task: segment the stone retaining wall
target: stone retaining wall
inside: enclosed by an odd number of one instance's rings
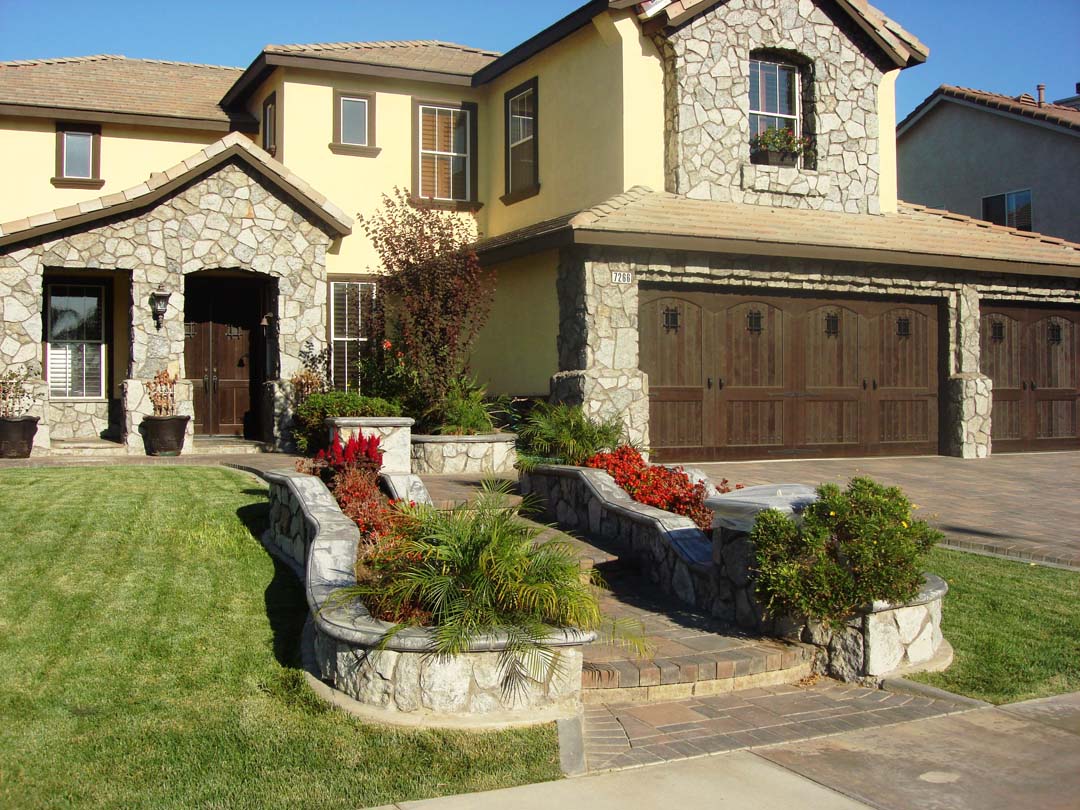
[[[380,447],[384,453],[382,468],[383,473],[406,474],[411,473],[411,427],[416,422],[413,418],[391,417],[374,417],[346,418],[327,418],[326,423],[329,429],[329,436],[331,444],[336,434],[340,434],[343,444],[358,434],[369,435],[374,434],[380,437]]]
[[[469,436],[437,435],[412,435],[411,440],[411,458],[412,472],[416,474],[483,474],[496,475],[513,473],[517,459],[515,444],[517,435],[508,433],[494,433]]]
[[[503,635],[479,638],[467,653],[451,657],[434,656],[432,630],[425,628],[407,628],[383,643],[390,625],[373,618],[359,602],[338,600],[335,592],[355,584],[354,570],[360,530],[342,513],[321,479],[295,472],[272,472],[265,474],[270,486],[270,521],[263,542],[306,571],[304,586],[315,629],[315,655],[322,679],[372,710],[370,716],[383,722],[438,725],[452,722],[460,726],[483,726],[495,721],[509,725],[528,725],[576,715],[581,707],[582,645],[593,640],[594,634],[569,630],[555,632],[546,642],[559,652],[560,666],[527,681],[524,692],[507,693],[501,686],[502,660],[507,641]]]
[[[544,519],[567,531],[617,546],[630,555],[660,591],[721,620],[745,630],[815,645],[821,652],[816,665],[819,670],[846,681],[876,680],[900,667],[922,665],[938,653],[943,641],[940,629],[942,599],[948,588],[943,581],[929,574],[921,595],[903,607],[877,603],[839,629],[766,617],[755,597],[751,568],[753,549],[747,534],[716,530],[712,539],[687,518],[633,501],[605,471],[544,464],[522,474],[521,493],[536,496],[544,510]]]

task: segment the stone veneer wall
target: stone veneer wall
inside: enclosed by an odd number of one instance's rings
[[[865,213],[879,213],[879,129],[877,95],[884,71],[895,66],[874,62],[879,49],[843,13],[827,13],[825,4],[802,0],[730,0],[712,7],[674,31],[655,38],[665,63],[667,190],[694,198],[764,205]],[[772,50],[773,58],[801,65],[803,130],[815,139],[817,156],[812,166],[794,169],[749,164],[749,62],[753,51]]]
[[[412,471],[416,474],[485,474],[498,475],[514,473],[517,458],[516,449],[516,434],[497,433],[468,436],[438,435],[412,435],[411,440],[411,459]]]
[[[355,584],[354,570],[360,533],[355,524],[343,515],[326,486],[316,477],[294,472],[272,472],[265,475],[270,485],[270,518],[262,541],[306,573],[304,585],[315,630],[315,655],[322,677],[336,688],[370,709],[370,717],[387,722],[412,722],[417,725],[457,724],[482,726],[494,722],[511,725],[529,725],[577,715],[581,708],[582,645],[594,639],[594,634],[571,631],[555,632],[546,642],[558,650],[560,666],[528,680],[524,692],[506,693],[501,684],[501,660],[507,639],[500,636],[480,638],[467,653],[447,658],[432,655],[432,630],[409,627],[382,644],[391,625],[374,619],[359,602],[335,600],[335,591]]]
[[[544,518],[562,528],[625,549],[660,591],[723,621],[752,632],[768,634],[817,646],[821,652],[815,667],[848,682],[875,680],[902,666],[913,666],[929,662],[941,650],[941,601],[948,587],[938,577],[928,574],[926,587],[914,601],[902,606],[877,603],[836,631],[815,623],[804,624],[765,617],[755,596],[751,573],[752,547],[746,534],[716,530],[711,539],[687,518],[634,502],[606,472],[584,468],[544,465],[522,474],[521,492],[538,498],[544,509]]]
[[[149,208],[0,249],[0,304],[3,308],[4,333],[0,338],[0,367],[42,361],[42,301],[44,272],[58,270],[77,276],[80,271],[121,270],[130,273],[132,310],[130,314],[131,360],[124,376],[141,383],[168,366],[184,375],[184,276],[204,270],[242,270],[274,280],[277,286],[276,338],[279,375],[285,380],[301,367],[300,352],[305,343],[316,347],[325,344],[326,303],[325,254],[333,241],[330,233],[298,211],[294,203],[271,189],[255,170],[231,161]],[[161,283],[172,293],[163,326],[159,331],[149,310],[150,293]],[[55,404],[41,409],[46,420],[55,417],[62,422],[49,426],[53,437],[74,432],[66,423],[85,421]],[[269,386],[282,401],[286,393],[279,380]],[[277,400],[274,409],[281,415],[287,409]],[[91,428],[97,426],[97,415],[90,418]]]
[[[552,380],[553,396],[573,402],[584,402],[591,415],[619,415],[628,422],[632,440],[648,446],[648,379],[639,369],[638,318],[638,284],[706,286],[720,293],[751,289],[774,295],[797,293],[905,296],[936,300],[943,306],[948,342],[941,349],[947,379],[940,395],[945,403],[945,453],[966,458],[986,457],[991,449],[992,381],[980,372],[981,299],[1022,303],[1080,304],[1080,280],[998,275],[947,269],[863,264],[825,260],[696,253],[677,251],[595,248],[563,250],[559,274],[560,330],[560,372]],[[616,285],[612,281],[612,271],[632,273],[632,284]]]

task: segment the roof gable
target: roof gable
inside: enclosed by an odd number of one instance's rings
[[[955,103],[982,108],[995,113],[1004,114],[1027,123],[1047,125],[1080,135],[1080,109],[1051,103],[1040,103],[1027,93],[1014,97],[974,89],[942,84],[906,117],[897,127],[897,136],[902,137],[926,115],[941,103]]]
[[[256,170],[276,188],[297,202],[330,232],[338,236],[349,235],[352,230],[352,219],[320,193],[241,134],[232,132],[186,160],[162,172],[154,173],[146,182],[129,189],[11,222],[0,224],[0,248],[58,231],[151,206],[177,189],[213,171],[230,160],[237,160]]]

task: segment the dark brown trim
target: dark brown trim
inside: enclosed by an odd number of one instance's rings
[[[589,24],[593,18],[609,8],[609,0],[592,0],[586,4],[501,56],[493,62],[475,73],[472,79],[472,86],[479,86],[487,83],[502,75],[533,56]]]
[[[27,241],[39,236],[76,227],[97,220],[148,207],[194,179],[208,173],[220,165],[234,158],[239,158],[295,201],[299,207],[307,211],[330,232],[338,236],[346,236],[352,233],[352,229],[337,221],[313,201],[305,203],[306,195],[276,174],[271,174],[266,166],[251,155],[241,146],[233,145],[186,172],[140,196],[89,212],[68,217],[33,227],[22,229],[0,236],[0,248]]]
[[[231,121],[222,120],[115,112],[46,106],[15,104],[0,104],[0,115],[20,117],[56,119],[86,123],[111,123],[224,132],[234,131],[253,132],[258,131],[258,122],[246,113],[233,116]]]
[[[328,147],[334,154],[374,157],[380,153],[382,149],[377,146],[376,113],[376,93],[366,91],[354,92],[335,89],[333,96],[333,121],[332,140]],[[342,127],[341,108],[343,99],[364,100],[367,104],[367,143],[362,145],[343,142],[342,136]]]
[[[51,181],[54,186],[68,188],[100,188],[105,184],[101,177],[100,167],[101,145],[101,126],[96,124],[57,122],[56,126],[54,175]],[[69,132],[82,133],[92,135],[91,144],[91,176],[87,178],[64,176],[64,135]]]
[[[422,203],[431,207],[448,210],[476,211],[483,206],[478,201],[479,160],[478,147],[479,116],[477,103],[464,101],[457,102],[440,100],[413,98],[411,134],[412,150],[412,183],[411,198],[414,203]],[[469,111],[470,117],[469,157],[470,187],[468,200],[438,200],[422,197],[420,180],[421,162],[419,158],[420,146],[420,110],[421,106],[428,106]]]
[[[481,248],[477,252],[482,265],[486,267],[548,250],[560,248],[573,244],[573,230],[568,224],[558,228],[486,249]]]
[[[539,139],[540,131],[540,106],[538,77],[535,76],[504,93],[503,107],[504,121],[504,194],[500,199],[507,206],[538,194],[540,189]],[[515,191],[511,191],[511,176],[510,107],[512,99],[529,91],[533,93],[534,113],[532,150],[534,171],[533,183],[527,187]]]
[[[281,127],[283,120],[282,110],[277,98],[277,91],[268,94],[262,101],[260,107],[261,111],[260,122],[260,134],[259,143],[262,148],[280,162],[283,160],[282,136]],[[268,114],[267,110],[272,107],[274,124],[273,131],[273,138],[269,138],[266,125]]]

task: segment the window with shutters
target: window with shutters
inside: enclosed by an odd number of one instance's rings
[[[467,207],[476,201],[477,169],[475,160],[477,139],[477,109],[475,104],[464,103],[457,105],[416,101],[414,105],[416,118],[414,128],[416,164],[414,172],[414,196],[450,207]]]
[[[538,153],[538,80],[533,78],[505,94],[505,196],[501,199],[506,205],[536,194],[539,190]]]
[[[1032,195],[1030,190],[1022,190],[982,198],[983,219],[998,225],[1029,232],[1033,230],[1032,205]]]
[[[104,287],[97,285],[52,284],[47,287],[47,376],[51,399],[103,399],[105,395],[105,358]]]
[[[364,281],[330,281],[331,304],[330,323],[331,371],[333,385],[337,390],[358,391],[358,371],[357,364],[370,336],[368,326],[376,290],[376,283]]]

